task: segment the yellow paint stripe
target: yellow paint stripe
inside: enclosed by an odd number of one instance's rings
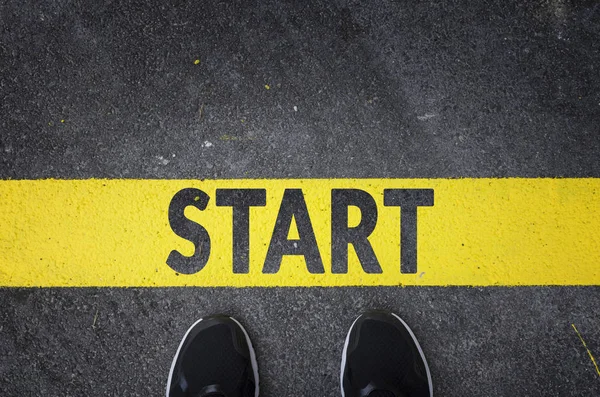
[[[597,364],[595,359],[591,352],[582,336],[574,324],[571,324],[573,328],[583,345],[586,350],[588,355],[592,362],[599,377],[600,377],[600,369]]]
[[[0,181],[0,286],[296,286],[409,285],[435,286],[460,285],[486,286],[549,285],[600,285],[600,179],[356,179],[306,180],[49,180]],[[377,226],[369,239],[383,269],[382,274],[365,274],[353,250],[349,248],[349,270],[347,274],[331,274],[331,192],[332,188],[352,188],[366,190],[376,201],[379,213]],[[303,256],[283,256],[280,272],[264,275],[262,267],[285,188],[299,188],[303,191],[325,270],[324,274],[309,274]],[[189,256],[195,251],[192,243],[177,236],[170,228],[168,217],[169,202],[179,190],[192,187],[201,189],[211,197],[205,211],[188,206],[185,215],[206,227],[211,239],[211,255],[204,269],[193,275],[178,274],[165,263],[172,249]],[[432,188],[435,194],[435,206],[418,208],[418,269],[416,274],[401,274],[399,270],[400,212],[398,208],[383,206],[383,190],[395,188]],[[232,208],[215,206],[215,190],[224,188],[264,188],[267,192],[266,206],[250,208],[250,258],[248,274],[234,274],[232,270]],[[351,210],[349,223],[358,222]]]

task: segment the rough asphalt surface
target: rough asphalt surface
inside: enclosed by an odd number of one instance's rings
[[[600,4],[596,1],[466,1],[444,2],[390,1],[365,2],[223,1],[5,1],[0,2],[0,177],[4,179],[59,178],[474,177],[600,177]],[[220,312],[234,314],[246,325],[257,347],[263,396],[338,396],[339,359],[348,326],[364,308],[388,308],[405,317],[423,344],[438,396],[600,396],[600,378],[571,324],[576,324],[591,351],[600,356],[599,287],[452,288],[314,288],[0,289],[0,395],[6,396],[162,396],[171,359],[185,330],[199,316]]]

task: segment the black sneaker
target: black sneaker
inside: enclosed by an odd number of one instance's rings
[[[259,393],[259,384],[257,362],[252,344],[247,333],[240,323],[231,317],[223,316],[212,316],[198,320],[189,328],[180,344],[173,360],[168,378],[166,397],[257,397]]]
[[[395,314],[382,311],[369,311],[358,317],[352,325],[346,339],[342,357],[341,370],[341,389],[342,397],[433,397],[433,390],[430,372],[422,350],[413,333],[406,323]]]

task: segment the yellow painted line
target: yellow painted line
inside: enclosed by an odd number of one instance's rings
[[[408,285],[437,286],[600,285],[600,179],[351,179],[305,180],[52,180],[0,181],[0,286],[343,286]],[[226,204],[244,196],[224,189],[252,189],[254,203],[260,203],[264,191],[264,205],[249,206],[247,251],[243,239],[243,209]],[[401,229],[409,225],[410,215],[416,220],[416,263],[401,265],[401,260],[410,250],[401,253]],[[372,254],[362,244],[363,262],[357,256],[355,246],[346,242],[357,228],[370,222],[374,228],[362,241],[371,247]],[[421,204],[401,222],[400,213],[409,207],[394,206],[412,194],[407,189],[422,189]],[[368,219],[353,205],[349,192],[363,191],[357,195],[376,206],[377,219]],[[237,259],[234,267],[233,217],[236,210],[238,219],[237,250],[248,255]],[[179,237],[196,233],[195,242]],[[384,198],[384,191],[401,193]],[[205,231],[211,241],[201,238],[201,229]],[[335,258],[332,266],[332,246],[336,247]],[[173,267],[166,263],[171,254]]]
[[[600,369],[597,364],[595,359],[591,352],[582,336],[576,327],[575,324],[571,324],[573,328],[583,345],[586,350],[588,355],[594,366],[597,374],[600,378]]]

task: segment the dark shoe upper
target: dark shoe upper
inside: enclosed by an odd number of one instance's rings
[[[237,321],[229,317],[223,316],[213,316],[201,320],[194,324],[187,332],[173,361],[167,387],[167,397],[254,397],[258,395],[258,376],[256,362],[252,345],[245,331]]]
[[[421,349],[408,326],[398,317],[391,313],[380,311],[371,311],[363,314],[355,321],[350,330],[347,338],[342,361],[341,377],[342,395],[346,397],[429,397],[433,395],[429,370]]]

